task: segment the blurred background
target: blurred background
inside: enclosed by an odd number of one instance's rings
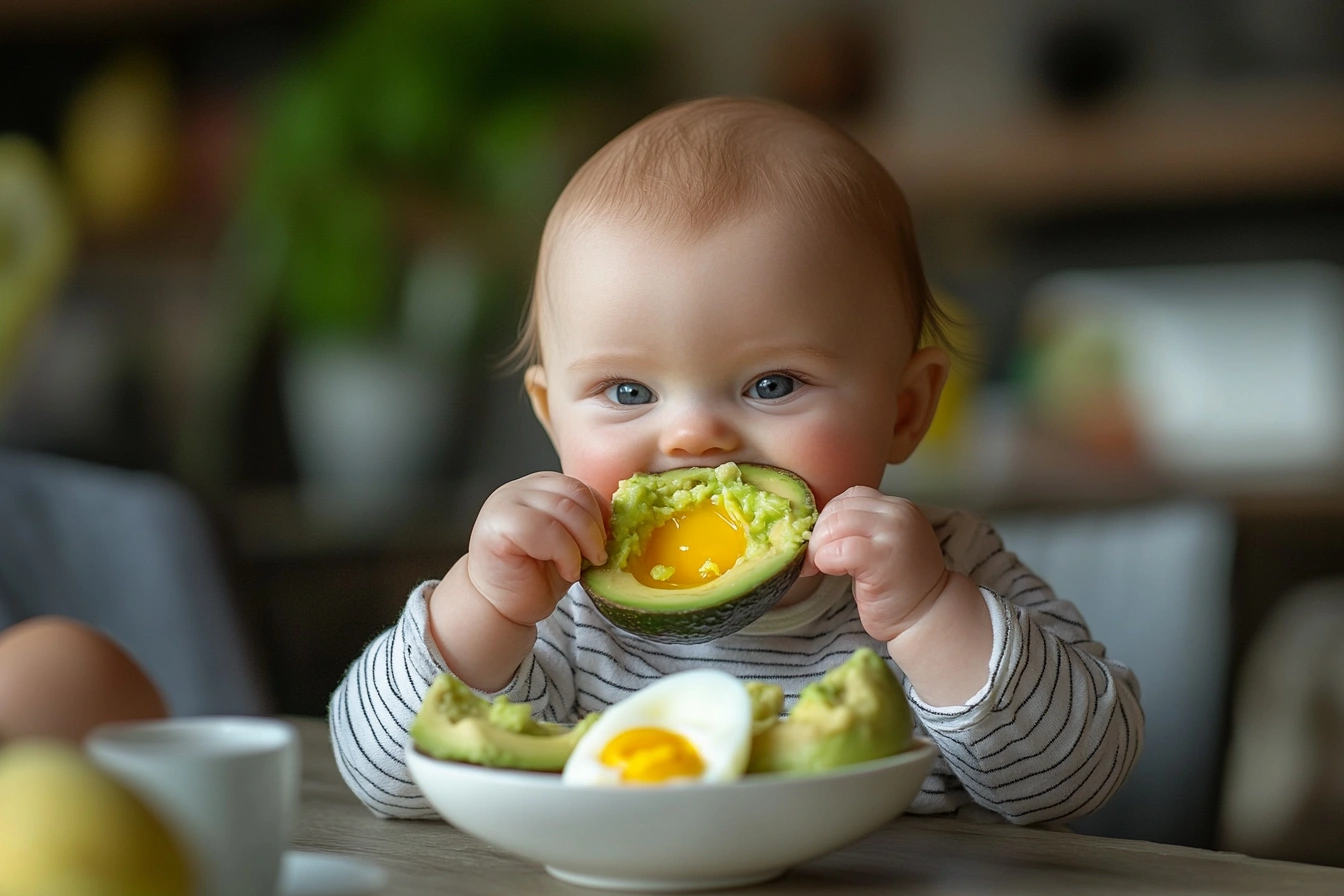
[[[883,483],[889,491],[987,513],[1017,552],[1085,611],[1099,639],[1140,674],[1149,744],[1127,791],[1082,830],[1344,864],[1344,319],[1344,4],[1334,0],[856,0],[616,1],[0,0],[0,448],[171,486],[201,518],[214,560],[177,564],[160,585],[177,614],[203,600],[223,600],[235,634],[198,626],[202,640],[236,653],[256,680],[242,700],[257,708],[318,715],[348,662],[397,613],[414,584],[441,575],[462,552],[477,507],[498,484],[556,462],[513,377],[497,371],[516,331],[544,215],[570,173],[595,148],[635,119],[672,100],[722,92],[780,97],[844,125],[887,164],[909,195],[933,287],[964,324],[957,337],[964,355],[926,445]],[[117,636],[132,646],[181,636],[141,611]],[[178,711],[213,711],[224,705],[207,687],[220,659]],[[32,504],[10,503],[11,533],[37,526]],[[21,595],[0,625],[49,608]],[[145,660],[162,679],[187,673]],[[182,534],[179,515],[158,524]]]

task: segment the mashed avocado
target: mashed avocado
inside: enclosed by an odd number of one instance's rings
[[[811,491],[799,476],[778,468],[760,465],[727,463],[716,467],[697,467],[635,475],[621,482],[612,500],[606,564],[585,569],[580,582],[597,609],[616,626],[650,639],[671,643],[700,643],[736,632],[770,609],[796,581],[817,511]]]
[[[756,681],[749,681],[745,683],[752,706],[752,728],[753,736],[761,734],[765,730],[777,724],[783,711],[783,691],[780,686]]]
[[[638,555],[652,532],[675,516],[699,505],[709,503],[742,525],[747,544],[741,559],[750,559],[770,550],[796,548],[808,539],[816,512],[795,514],[790,498],[745,482],[739,465],[729,462],[714,468],[687,468],[654,475],[637,475],[622,481],[612,499],[612,525],[608,562],[624,570],[633,554]]]

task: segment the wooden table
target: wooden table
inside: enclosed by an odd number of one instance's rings
[[[1344,869],[1255,859],[1242,855],[1017,827],[1006,824],[975,824],[943,818],[903,816],[849,847],[800,865],[772,882],[728,892],[744,894],[1033,894],[1118,894],[1141,893],[1260,894],[1274,892],[1344,894]],[[323,721],[297,717],[304,748],[303,808],[294,846],[299,849],[352,855],[375,861],[390,873],[385,896],[418,896],[422,894],[598,894],[551,878],[540,866],[509,855],[439,821],[392,821],[375,818],[348,791],[336,769]]]

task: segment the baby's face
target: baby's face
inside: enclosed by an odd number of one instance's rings
[[[836,235],[818,236],[799,225],[762,214],[690,241],[640,226],[592,226],[561,238],[553,248],[539,293],[543,366],[529,372],[529,393],[559,455],[563,471],[609,496],[620,480],[638,472],[734,461],[776,465],[796,472],[808,482],[821,505],[852,485],[878,486],[892,450],[892,434],[902,409],[899,382],[915,341],[889,268]]]

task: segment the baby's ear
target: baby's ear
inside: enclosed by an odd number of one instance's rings
[[[932,422],[940,396],[950,370],[950,359],[946,351],[936,346],[929,346],[918,350],[911,356],[901,376],[898,400],[898,414],[887,463],[898,464],[908,459],[923,438]]]
[[[545,430],[554,443],[554,435],[552,431],[549,407],[547,382],[544,367],[537,364],[527,368],[524,375],[524,385],[531,402],[534,414]]]

